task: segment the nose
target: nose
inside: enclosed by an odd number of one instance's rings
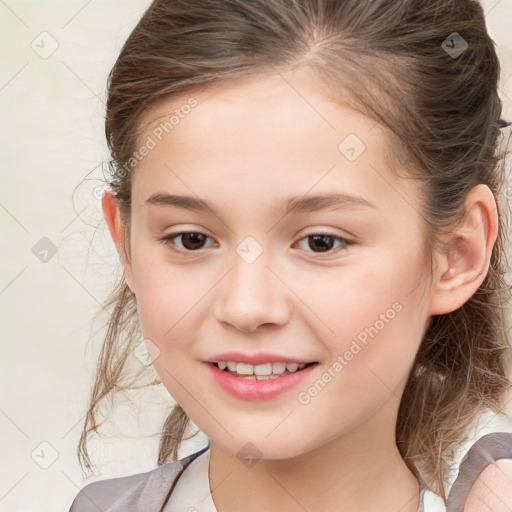
[[[267,265],[267,260],[261,256],[250,264],[237,255],[233,259],[234,265],[228,274],[219,284],[219,295],[214,302],[215,316],[219,322],[245,332],[253,332],[263,325],[272,326],[284,325],[289,319],[291,312],[290,290],[276,272]]]

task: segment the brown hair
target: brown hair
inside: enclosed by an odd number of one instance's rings
[[[503,155],[499,153],[501,103],[497,93],[500,68],[493,41],[487,33],[482,6],[475,0],[261,0],[157,0],[152,3],[127,40],[109,76],[106,135],[112,157],[110,185],[115,193],[126,230],[125,245],[129,256],[131,175],[126,166],[136,148],[141,133],[140,117],[159,100],[179,96],[220,81],[307,65],[317,74],[333,99],[342,100],[377,120],[390,131],[390,160],[408,171],[406,175],[420,182],[423,194],[422,215],[425,245],[429,255],[431,276],[433,251],[440,247],[442,235],[450,232],[463,216],[465,199],[474,185],[486,184],[498,200],[504,186]],[[445,498],[443,476],[450,447],[463,440],[468,426],[485,407],[503,413],[503,395],[510,385],[506,373],[507,340],[504,308],[510,291],[505,279],[504,217],[500,207],[500,231],[492,253],[489,271],[477,292],[458,310],[431,318],[414,363],[399,408],[396,435],[397,446],[409,467],[427,486]],[[143,339],[137,335],[137,312],[134,298],[122,276],[104,307],[114,306],[98,364],[91,400],[78,449],[79,461],[91,469],[87,448],[87,434],[98,429],[96,414],[100,401],[117,391],[134,348]],[[176,458],[189,418],[178,404],[165,420],[160,440],[158,465]],[[468,45],[461,55],[454,56],[444,42],[454,38],[459,46],[463,40]]]

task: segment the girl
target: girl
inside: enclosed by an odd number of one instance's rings
[[[507,474],[512,453],[512,427],[504,413],[507,349],[504,306],[509,296],[504,277],[504,218],[499,200],[504,184],[500,138],[499,63],[478,1],[465,0],[154,0],[128,39],[110,75],[105,134],[112,154],[112,176],[101,204],[125,273],[106,306],[114,305],[78,453],[89,468],[86,435],[97,428],[96,415],[99,402],[118,388],[126,366],[139,350],[138,326],[158,376],[177,403],[163,426],[157,468],[150,472],[88,484],[74,500],[70,511],[334,511],[425,512],[473,510],[510,505],[509,488],[494,478],[498,471]],[[208,446],[178,461],[177,452],[189,419],[208,437]]]

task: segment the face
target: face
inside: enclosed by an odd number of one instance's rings
[[[241,79],[158,104],[143,120],[140,143],[149,148],[134,171],[130,239],[131,260],[124,273],[135,295],[142,329],[162,382],[191,419],[211,440],[234,454],[250,441],[265,458],[289,458],[321,446],[378,417],[395,418],[400,396],[429,316],[426,288],[428,272],[420,228],[419,194],[410,181],[395,176],[384,159],[388,137],[376,122],[329,100],[310,71],[304,68],[283,74]],[[290,375],[261,380],[226,374],[211,361],[254,362],[265,374],[271,361],[313,363]],[[174,125],[161,126],[175,113]],[[282,365],[269,366],[278,373]],[[170,200],[171,195],[190,199]]]

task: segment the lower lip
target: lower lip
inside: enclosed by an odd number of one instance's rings
[[[226,371],[220,370],[216,364],[206,363],[210,369],[214,379],[225,391],[238,398],[246,400],[263,400],[272,398],[282,393],[303,381],[314,369],[319,363],[311,365],[293,373],[282,376],[276,378],[260,380],[256,379],[249,379],[232,375]]]

